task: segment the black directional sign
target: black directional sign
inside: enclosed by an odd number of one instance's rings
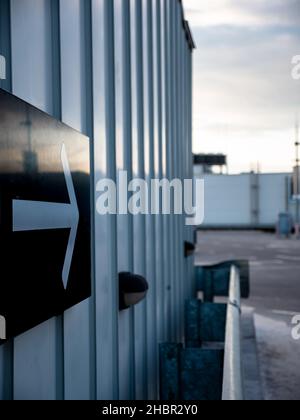
[[[26,103],[0,89],[0,317],[6,321],[6,338],[14,337],[61,313],[89,297],[91,293],[90,209],[90,174],[89,139],[65,125]]]

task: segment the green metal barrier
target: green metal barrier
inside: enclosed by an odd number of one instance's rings
[[[161,382],[161,400],[166,401],[174,401],[178,400],[191,401],[208,401],[221,400],[222,396],[223,367],[224,357],[224,350],[218,349],[184,348],[181,344],[163,344],[160,348]]]
[[[161,345],[160,350],[161,382],[161,399],[167,401],[183,400],[188,401],[197,400],[201,401],[222,400],[223,380],[224,347],[226,328],[227,304],[222,304],[204,303],[198,300],[192,300],[186,302],[185,315],[185,345],[167,343]]]
[[[224,297],[229,296],[230,279],[231,267],[234,266],[238,268],[240,273],[240,280],[241,298],[247,299],[250,295],[250,270],[248,261],[240,260],[229,261],[214,265],[198,266],[195,268],[196,276],[197,290],[203,292],[205,302],[213,302],[215,297]]]
[[[186,347],[201,347],[203,343],[218,342],[224,342],[225,340],[226,319],[227,311],[227,305],[225,304],[204,303],[199,300],[191,300],[186,302],[185,315],[185,341]]]

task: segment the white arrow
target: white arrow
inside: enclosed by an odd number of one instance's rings
[[[69,276],[76,239],[79,220],[79,214],[76,196],[73,183],[64,143],[61,152],[61,159],[67,187],[70,200],[70,204],[66,204],[43,202],[19,200],[13,200],[13,232],[19,232],[45,230],[62,229],[71,229],[62,273],[62,278],[65,289],[67,288]]]

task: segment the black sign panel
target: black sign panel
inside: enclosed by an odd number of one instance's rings
[[[6,321],[6,338],[14,337],[61,313],[89,297],[91,293],[90,210],[90,176],[89,139],[46,114],[0,89],[0,317]]]

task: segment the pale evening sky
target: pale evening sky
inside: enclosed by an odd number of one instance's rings
[[[300,54],[300,0],[184,0],[185,14],[190,23],[197,48],[194,54],[194,114],[193,118],[194,152],[221,152],[228,155],[230,172],[248,171],[259,162],[262,172],[290,171],[294,162],[295,119],[297,112],[300,116],[300,82],[292,79],[292,57]]]

